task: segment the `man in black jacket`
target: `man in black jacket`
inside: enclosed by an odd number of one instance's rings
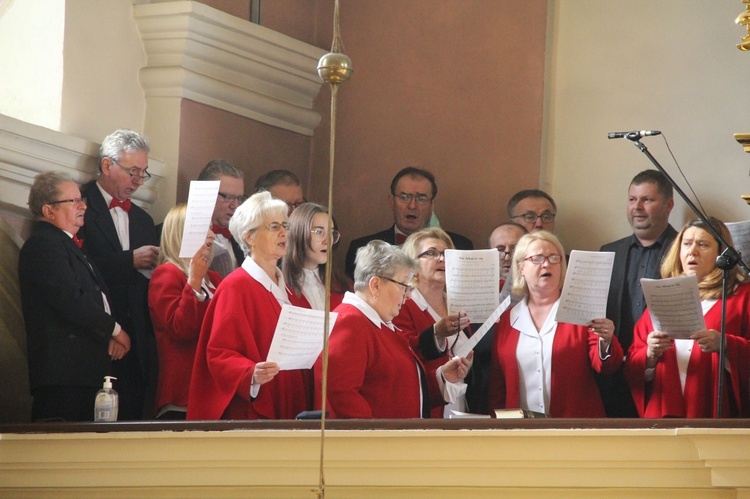
[[[32,421],[93,421],[95,395],[102,385],[104,376],[112,374],[111,360],[121,360],[130,350],[130,337],[110,314],[110,302],[103,279],[81,249],[78,233],[84,222],[86,204],[76,183],[69,176],[48,171],[36,177],[29,196],[29,207],[37,222],[31,235],[22,247],[19,258],[19,279],[26,330],[30,386],[33,397]]]
[[[607,305],[607,317],[614,322],[616,335],[626,355],[633,339],[633,327],[645,310],[646,306],[640,282],[641,278],[660,278],[661,261],[678,233],[669,223],[669,216],[674,205],[672,186],[661,172],[654,170],[645,170],[634,177],[629,186],[627,208],[627,217],[634,234],[602,246],[601,251],[615,252],[615,257]],[[597,380],[608,417],[637,417],[637,413],[621,370],[611,376],[600,375]]]
[[[346,257],[345,266],[346,275],[353,278],[357,250],[373,240],[382,240],[388,243],[401,245],[409,235],[428,226],[432,215],[433,202],[437,194],[437,186],[434,175],[426,170],[413,167],[406,167],[398,172],[393,179],[390,188],[389,205],[393,211],[394,224],[389,228],[377,233],[368,235],[351,241]],[[446,231],[451,238],[456,249],[473,249],[473,244],[467,237],[452,232]]]

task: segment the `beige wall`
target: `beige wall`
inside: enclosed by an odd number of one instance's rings
[[[352,238],[378,231],[393,223],[387,202],[391,178],[400,168],[410,165],[426,168],[435,172],[440,190],[434,207],[443,227],[466,235],[482,248],[491,229],[506,217],[504,208],[509,197],[518,190],[539,185],[543,98],[546,1],[534,0],[436,2],[432,0],[387,0],[341,4],[341,27],[346,51],[353,61],[354,75],[339,91],[334,209],[343,235],[344,248]],[[314,136],[311,175],[313,197],[320,197],[327,187],[328,143],[328,121],[324,118]],[[330,1],[319,8],[319,45],[330,47]],[[330,91],[326,87],[319,97],[318,108],[327,115]]]
[[[750,108],[747,103],[750,55],[734,48],[743,33],[732,21],[744,9],[740,1],[704,2],[634,0],[626,2],[602,2],[598,0],[560,0],[551,2],[552,23],[549,41],[548,98],[545,150],[546,160],[545,183],[559,204],[559,227],[569,248],[596,249],[602,244],[630,233],[625,214],[627,187],[635,173],[653,167],[646,157],[627,140],[607,140],[607,131],[653,129],[663,131],[684,173],[708,211],[729,221],[750,219],[750,210],[738,196],[750,192],[749,157],[733,139],[732,133],[750,130]],[[660,136],[642,141],[668,172],[686,186]],[[683,203],[678,202],[670,218],[678,229],[689,215]]]

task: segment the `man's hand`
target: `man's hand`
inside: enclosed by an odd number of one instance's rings
[[[158,264],[159,249],[157,246],[147,245],[138,248],[133,251],[133,264],[134,268],[147,270],[152,269]]]

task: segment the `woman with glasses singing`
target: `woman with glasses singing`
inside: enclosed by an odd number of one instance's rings
[[[437,369],[426,368],[411,348],[407,340],[396,331],[392,323],[411,291],[410,281],[417,267],[416,262],[405,254],[401,249],[376,239],[358,250],[355,262],[355,293],[346,292],[342,303],[336,310],[338,316],[330,336],[328,375],[328,410],[334,418],[412,418],[429,417],[431,406],[443,406],[444,400],[454,401],[463,390],[461,382],[471,367],[472,354],[465,358],[451,360]],[[316,405],[320,406],[322,361],[316,362]]]
[[[716,413],[721,318],[722,272],[716,265],[716,259],[725,249],[700,220],[694,220],[687,223],[678,234],[662,263],[661,274],[663,278],[693,275],[697,277],[706,330],[696,332],[686,339],[674,339],[663,332],[655,331],[651,316],[647,309],[635,326],[625,371],[639,416],[649,418],[675,417],[686,418],[713,418]],[[725,345],[727,359],[722,408],[722,417],[748,416],[748,388],[750,359],[747,340],[750,335],[750,288],[738,267],[734,266],[728,273],[727,279],[729,296],[726,302]],[[726,242],[732,245],[732,238],[726,226],[718,219],[709,217],[713,226]]]
[[[265,361],[283,305],[290,304],[283,276],[276,263],[285,255],[287,242],[287,205],[265,191],[254,194],[237,209],[230,221],[229,228],[235,240],[239,242],[247,257],[241,266],[222,281],[209,305],[202,328],[189,392],[188,419],[292,419],[301,412],[312,408],[312,370],[291,370],[279,371],[278,363]]]
[[[623,351],[614,333],[614,323],[606,318],[593,320],[590,327],[557,322],[555,318],[566,273],[565,252],[559,240],[550,232],[540,231],[523,236],[517,244],[513,258],[513,292],[525,298],[502,316],[496,325],[489,388],[490,409],[517,408],[564,418],[605,417],[606,413],[594,377],[594,373],[612,373],[623,363]]]
[[[449,359],[450,350],[467,340],[467,336],[461,331],[470,324],[466,314],[448,314],[445,290],[445,250],[454,248],[452,241],[446,232],[438,228],[427,228],[411,234],[405,242],[402,249],[406,255],[416,260],[419,266],[413,280],[416,286],[409,299],[403,305],[398,316],[394,318],[393,323],[410,344],[412,348],[422,356],[428,368],[437,368]],[[451,409],[466,411],[465,397],[460,397],[456,404],[451,404],[445,408],[446,413]],[[432,410],[432,417],[443,417],[444,407],[438,407]],[[472,371],[469,375],[472,376],[476,367],[476,358]]]
[[[205,241],[192,258],[180,258],[187,204],[181,203],[172,208],[164,219],[159,255],[160,263],[154,271],[149,286],[148,303],[156,340],[159,363],[159,373],[155,408],[157,419],[184,420],[187,412],[188,392],[201,325],[211,299],[222,277],[210,269],[215,235],[209,230]]]
[[[332,222],[325,207],[312,203],[303,203],[292,212],[289,219],[290,226],[286,254],[282,263],[282,269],[290,299],[294,305],[323,311],[325,307],[325,278],[327,254],[340,237],[339,231],[333,228],[331,244],[328,239],[328,231]],[[346,287],[343,280],[334,273],[331,282],[330,308],[333,309],[341,303]]]

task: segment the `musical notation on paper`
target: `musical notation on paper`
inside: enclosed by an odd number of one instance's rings
[[[191,258],[205,242],[210,225],[219,190],[220,181],[191,181],[189,191],[183,234],[179,256],[181,258]]]
[[[671,337],[679,339],[686,339],[696,332],[702,331],[706,329],[698,286],[697,276],[693,275],[662,279],[641,279],[641,285],[655,331],[665,332]]]
[[[282,308],[266,360],[276,362],[280,370],[303,369],[310,369],[322,351],[324,339],[323,335],[325,318],[325,311],[315,310],[284,304]],[[328,335],[332,329],[338,314],[330,311]]]
[[[465,357],[479,342],[494,324],[498,321],[500,317],[511,305],[511,296],[507,296],[503,301],[492,313],[488,318],[476,332],[454,352],[455,356],[460,357]]]
[[[484,250],[459,250],[445,249],[445,258],[447,298],[447,305],[449,314],[457,313],[462,311],[466,313],[471,322],[485,322],[499,304],[499,294],[498,289],[500,266],[498,252],[495,248]]]
[[[615,252],[597,252],[573,250],[570,255],[570,259],[561,297],[555,319],[558,322],[562,322],[583,325],[589,325],[593,319],[606,317],[607,296],[610,285]]]

